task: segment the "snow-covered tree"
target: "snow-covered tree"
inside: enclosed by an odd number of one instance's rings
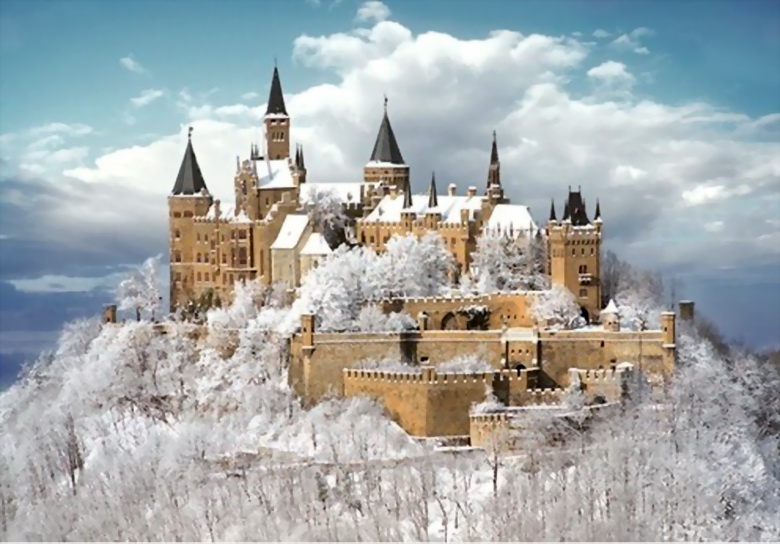
[[[392,312],[385,314],[380,307],[374,304],[368,304],[361,309],[355,322],[355,330],[362,332],[400,332],[410,330],[414,330],[417,326],[416,321],[405,312],[398,313]]]
[[[451,253],[447,249],[441,236],[435,232],[428,232],[419,239],[413,234],[402,236],[394,236],[386,243],[386,250],[379,258],[372,272],[373,282],[378,285],[382,297],[405,296],[435,296],[450,291],[450,278],[454,268],[454,260]]]
[[[138,270],[134,272],[120,282],[117,288],[116,298],[119,310],[135,310],[136,320],[140,320],[143,312],[147,313],[150,319],[154,319],[155,314],[159,307],[161,299],[159,269],[160,255],[147,259]]]
[[[350,223],[350,219],[346,213],[344,206],[335,193],[330,190],[317,189],[310,193],[309,199],[304,208],[316,231],[322,233],[331,248],[337,247],[346,241],[345,229]]]
[[[534,290],[545,289],[549,283],[545,274],[546,254],[543,240],[529,239],[522,236],[514,237],[494,231],[485,231],[477,239],[477,247],[472,256],[472,266],[479,291],[486,293],[498,291]]]
[[[555,286],[551,289],[534,294],[531,310],[535,320],[542,323],[551,328],[566,329],[573,329],[581,327],[586,324],[581,315],[581,310],[573,294],[563,286]]]

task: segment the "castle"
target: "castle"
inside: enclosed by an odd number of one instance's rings
[[[172,311],[208,295],[229,301],[235,282],[257,279],[267,284],[282,281],[293,287],[299,285],[302,277],[332,251],[305,211],[318,194],[327,193],[338,199],[354,222],[354,241],[381,252],[393,234],[439,232],[455,259],[459,273],[468,272],[479,235],[487,230],[511,236],[546,240],[552,284],[564,285],[576,296],[585,316],[596,318],[601,307],[599,269],[602,222],[598,202],[593,220],[589,218],[581,191],[569,191],[560,221],[552,204],[546,230],[536,225],[527,206],[510,204],[503,191],[498,146],[494,132],[484,192],[479,195],[476,186],[470,186],[465,194],[457,194],[457,186],[449,184],[446,194],[439,194],[434,175],[427,194],[412,194],[409,172],[388,116],[387,99],[373,149],[365,167],[361,183],[318,183],[309,179],[302,146],[297,146],[291,158],[291,119],[286,109],[279,72],[274,68],[263,128],[263,149],[252,143],[249,157],[237,161],[234,181],[235,203],[229,206],[211,197],[197,160],[190,131],[185,153],[168,202],[170,246],[170,302]]]
[[[274,68],[263,128],[263,149],[252,143],[247,159],[237,159],[234,181],[235,203],[229,206],[211,197],[197,161],[190,132],[182,163],[168,202],[170,233],[170,302],[172,311],[202,299],[229,301],[237,281],[285,282],[291,290],[334,249],[311,219],[308,209],[323,192],[336,199],[351,220],[350,242],[382,252],[392,235],[439,233],[457,263],[457,274],[468,273],[479,236],[490,231],[521,241],[534,240],[546,246],[546,271],[552,285],[565,287],[574,295],[584,317],[594,326],[578,330],[554,330],[535,320],[530,310],[536,291],[381,301],[383,311],[404,311],[417,319],[417,330],[392,333],[318,332],[314,315],[302,315],[300,329],[289,341],[289,383],[307,405],[329,396],[369,395],[378,399],[405,430],[415,436],[469,436],[473,445],[484,444],[536,406],[560,405],[567,392],[578,389],[592,403],[613,403],[621,401],[637,371],[659,385],[673,373],[676,359],[676,314],[664,311],[661,330],[623,331],[614,302],[603,308],[600,289],[601,211],[598,202],[591,220],[581,192],[569,190],[560,220],[552,203],[545,227],[536,226],[528,207],[511,204],[503,192],[499,154],[494,132],[483,194],[472,185],[461,195],[453,183],[440,195],[434,175],[427,194],[412,194],[410,173],[393,130],[385,103],[378,133],[360,183],[320,183],[310,180],[301,145],[291,158],[291,119],[286,109],[278,70]],[[456,372],[438,371],[437,366],[465,353],[480,357],[492,370]],[[356,368],[360,360],[390,358],[409,365],[409,372]],[[472,406],[491,392],[503,408],[489,413],[472,413]],[[693,320],[693,303],[680,304],[681,318]],[[483,318],[476,324],[471,317],[476,307]]]

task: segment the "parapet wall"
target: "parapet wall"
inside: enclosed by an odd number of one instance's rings
[[[499,330],[505,325],[509,327],[531,327],[534,323],[530,310],[531,300],[535,293],[525,291],[512,293],[497,293],[486,295],[456,295],[445,297],[417,297],[388,299],[381,302],[384,312],[396,311],[405,311],[414,317],[424,311],[428,316],[428,327],[432,330],[456,329],[463,330],[467,329],[467,320],[464,313],[469,307],[476,307],[483,306],[490,312],[486,324],[487,329]]]
[[[433,366],[421,367],[419,372],[392,372],[379,370],[343,369],[344,396],[366,395],[375,398],[382,403],[392,418],[409,433],[416,436],[454,436],[467,435],[469,431],[468,415],[473,405],[484,401],[488,393],[492,391],[502,402],[520,406],[535,405],[552,405],[561,403],[563,390],[528,389],[529,383],[535,384],[539,369],[517,370],[504,370],[488,372],[437,373]]]

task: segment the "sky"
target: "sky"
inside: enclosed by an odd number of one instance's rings
[[[678,298],[690,298],[729,335],[759,348],[780,344],[780,38],[780,3],[768,1],[659,1],[453,0],[358,2],[353,0],[91,1],[3,0],[0,4],[0,375],[11,380],[19,363],[52,344],[64,320],[95,314],[111,297],[118,279],[147,257],[167,252],[166,201],[182,159],[188,126],[210,191],[229,202],[236,155],[246,158],[251,142],[257,142],[274,62],[279,66],[295,141],[304,144],[310,181],[358,181],[370,153],[386,93],[390,116],[416,190],[423,191],[433,169],[442,184],[457,183],[460,191],[485,182],[492,130],[497,130],[504,188],[514,203],[528,204],[537,222],[545,222],[551,197],[561,210],[568,186],[581,186],[589,207],[599,198],[604,219],[605,247],[638,266],[657,270],[678,282]]]

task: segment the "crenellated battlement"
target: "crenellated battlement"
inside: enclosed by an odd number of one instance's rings
[[[620,368],[598,369],[583,369],[571,368],[569,371],[571,375],[576,375],[582,383],[603,383],[623,380],[633,374],[634,369],[632,365]]]

